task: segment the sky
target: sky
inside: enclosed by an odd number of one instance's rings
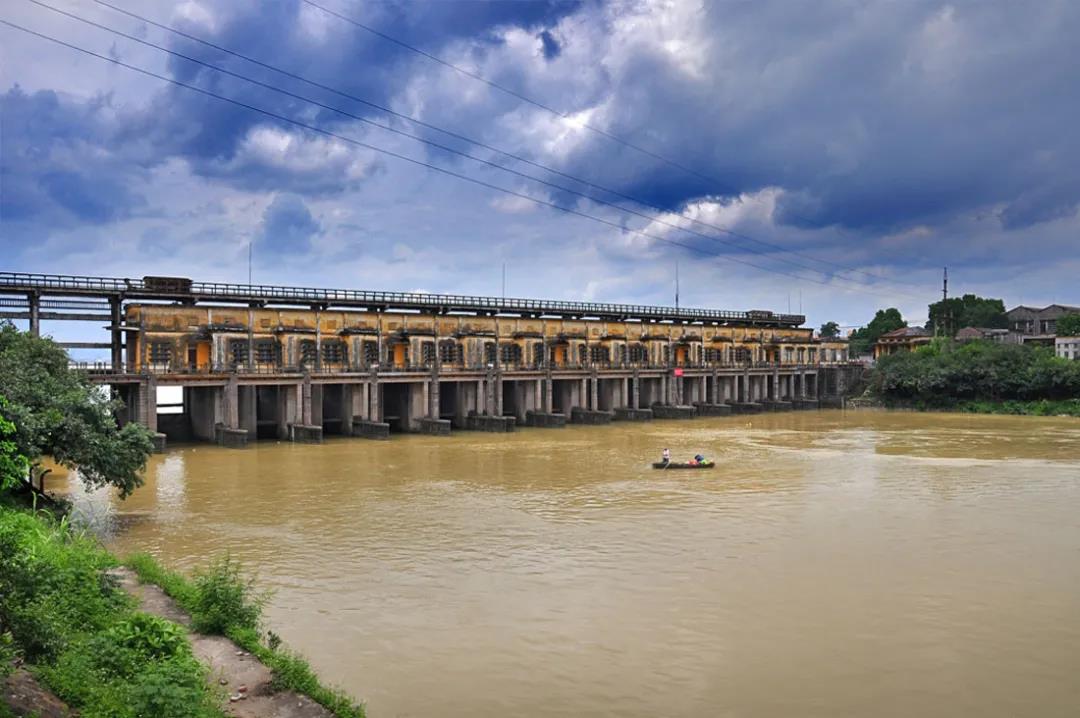
[[[91,0],[42,0],[60,10],[128,35],[132,40],[26,0],[4,0],[0,18],[99,54],[101,59],[0,24],[0,270],[125,276],[178,275],[206,281],[248,281],[259,283],[497,295],[513,296],[661,304],[674,303],[676,265],[682,306],[802,312],[810,324],[864,325],[879,307],[897,306],[914,325],[926,320],[926,305],[940,297],[942,267],[949,266],[950,292],[1002,297],[1007,305],[1080,304],[1080,82],[1080,4],[1069,0],[944,2],[847,1],[409,2],[390,0],[107,0],[138,19]],[[242,103],[245,107],[173,83],[169,79]]]

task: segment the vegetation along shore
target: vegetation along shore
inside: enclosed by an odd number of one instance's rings
[[[85,718],[174,718],[260,715],[261,706],[274,706],[274,715],[303,718],[364,716],[363,707],[344,693],[324,686],[303,658],[284,647],[279,637],[265,627],[261,612],[267,598],[228,556],[216,559],[189,577],[167,571],[147,555],[131,556],[125,564],[105,549],[91,533],[70,523],[63,506],[43,492],[47,482],[47,459],[74,470],[88,487],[110,486],[123,498],[141,485],[140,475],[153,448],[145,428],[133,423],[117,427],[111,400],[70,369],[66,352],[51,341],[20,332],[10,325],[0,325],[0,682],[5,688],[0,704],[0,717],[33,714],[48,718],[77,714]],[[151,586],[161,586],[157,601],[147,601]]]

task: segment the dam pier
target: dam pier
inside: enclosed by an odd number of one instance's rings
[[[861,365],[849,361],[845,339],[814,337],[803,316],[759,310],[735,311],[561,301],[195,282],[187,278],[147,277],[139,279],[0,273],[0,318],[28,320],[31,332],[41,332],[41,321],[99,323],[109,332],[109,342],[58,342],[72,349],[109,349],[110,361],[80,364],[93,382],[108,386],[122,404],[119,420],[141,422],[157,435],[158,442],[202,440],[237,448],[259,439],[318,442],[328,434],[383,439],[401,431],[445,435],[458,430],[509,432],[520,426],[558,428],[570,423],[592,424],[814,408],[837,404],[861,372]],[[182,401],[169,408],[158,404],[158,388],[182,387]]]

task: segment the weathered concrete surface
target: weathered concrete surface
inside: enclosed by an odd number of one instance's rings
[[[629,407],[618,407],[614,409],[614,415],[613,420],[618,421],[649,421],[653,419],[653,413],[651,409],[641,409]]]
[[[818,409],[820,405],[818,400],[814,399],[796,399],[792,401],[794,410],[803,410]]]
[[[290,440],[299,443],[311,443],[315,444],[322,443],[323,439],[323,434],[321,426],[298,424],[289,424]]]
[[[333,718],[330,712],[309,698],[290,691],[273,692],[271,684],[272,675],[270,669],[227,638],[189,632],[189,639],[195,656],[209,667],[208,682],[215,687],[223,687],[228,695],[248,695],[246,699],[230,702],[227,696],[221,708],[229,715],[239,718]],[[135,574],[128,569],[121,568],[109,572],[118,579],[121,587],[138,600],[140,610],[190,627],[190,617],[168,596],[159,587],[139,583]],[[247,687],[243,694],[238,691],[241,686]]]
[[[543,428],[562,428],[566,426],[567,418],[565,414],[557,413],[549,413],[530,410],[526,412],[526,418],[525,425],[530,427]]]
[[[249,437],[247,429],[232,429],[219,424],[215,428],[215,438],[218,445],[228,448],[245,448],[248,443]]]
[[[733,413],[741,414],[754,413],[760,413],[764,411],[764,407],[761,403],[753,402],[739,402],[732,405]]]
[[[423,434],[441,436],[449,436],[451,433],[451,422],[448,420],[429,418],[424,417],[419,420],[419,432]]]
[[[732,414],[732,409],[730,405],[726,404],[696,403],[695,406],[698,416],[726,416]]]
[[[29,673],[23,669],[18,669],[2,682],[3,695],[0,699],[18,718],[34,716],[38,718],[68,718],[74,715],[67,705],[43,686]]]
[[[151,438],[153,445],[153,449],[154,453],[164,453],[166,449],[167,438],[165,433],[156,432],[152,434]]]
[[[672,405],[654,404],[652,407],[653,416],[657,419],[686,419],[693,418],[696,414],[695,407],[684,405]]]
[[[500,433],[505,432],[511,432],[515,430],[516,422],[515,417],[509,416],[499,416],[472,414],[467,417],[467,428],[471,430]]]
[[[789,411],[793,409],[792,403],[788,401],[776,400],[767,400],[762,403],[768,411]]]
[[[368,439],[383,440],[388,440],[390,437],[390,427],[389,423],[363,420],[354,418],[352,425],[352,431],[354,436]]]
[[[576,424],[598,425],[611,423],[614,415],[613,412],[605,411],[583,409],[579,407],[574,407],[571,411],[570,422]]]

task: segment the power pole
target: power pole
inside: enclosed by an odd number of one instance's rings
[[[677,260],[675,266],[675,309],[678,310],[679,306],[679,265]]]
[[[951,312],[949,312],[947,303],[948,295],[948,280],[947,265],[943,272],[943,288],[942,293],[943,297],[942,304],[942,312],[941,323],[945,324],[946,336],[951,336],[951,332],[949,330],[951,323]]]

